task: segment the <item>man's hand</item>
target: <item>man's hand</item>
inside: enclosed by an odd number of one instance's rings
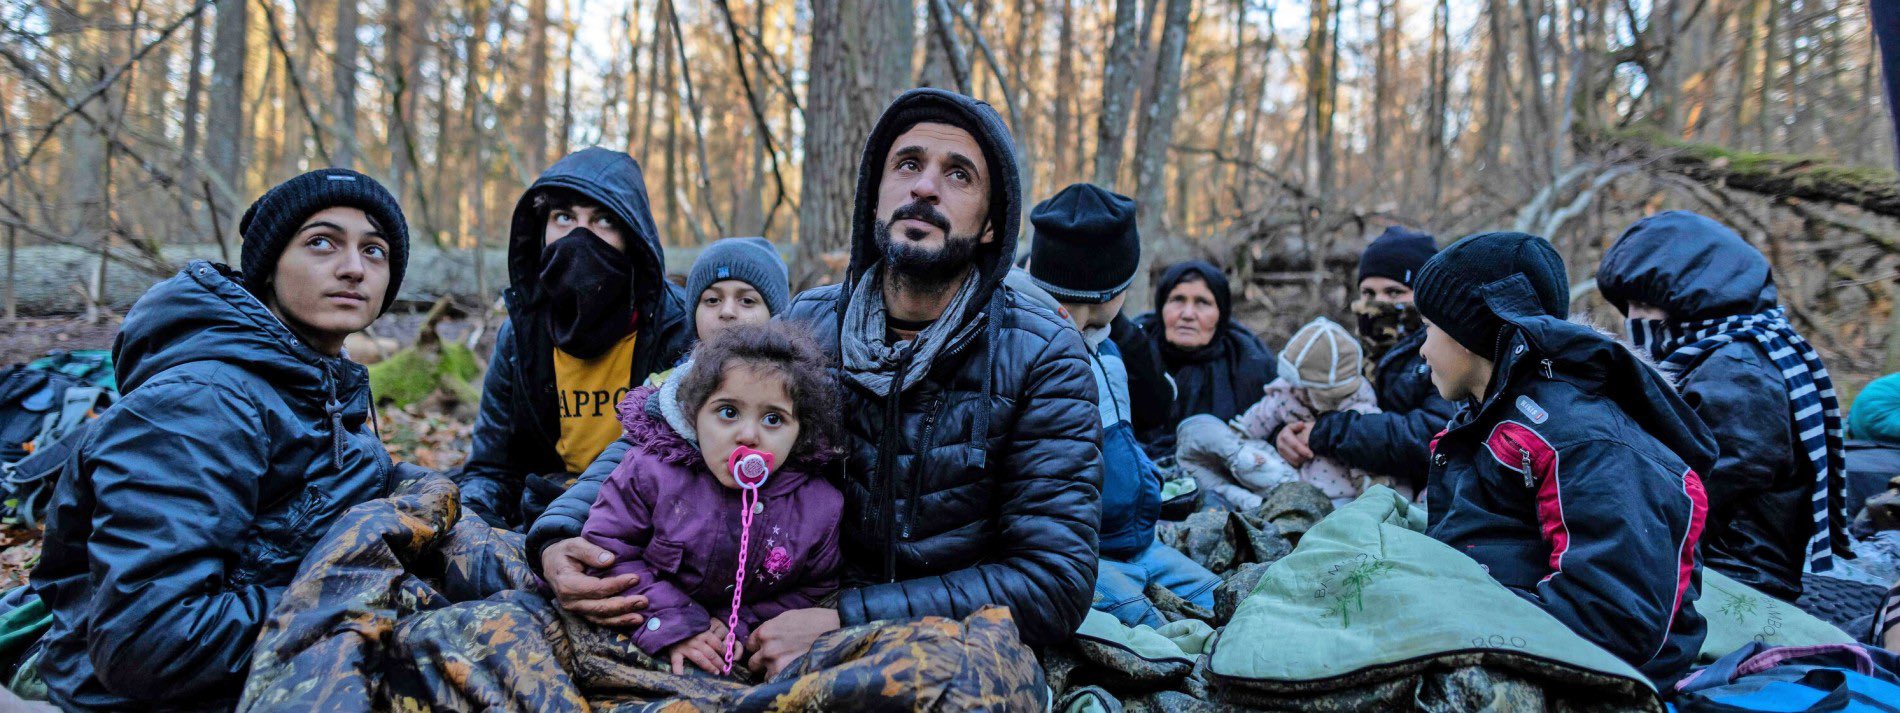
[[[603,568],[613,564],[612,553],[582,538],[577,537],[555,542],[544,549],[542,555],[543,573],[561,607],[599,625],[617,627],[632,627],[644,623],[644,615],[640,613],[649,605],[645,596],[625,594],[629,589],[640,582],[639,575],[633,573],[604,578],[588,575],[588,568]]]
[[[725,623],[713,617],[707,630],[667,648],[663,653],[671,664],[672,674],[685,675],[685,663],[690,662],[708,673],[719,675],[724,672],[724,643],[728,630]]]
[[[1308,443],[1312,422],[1299,421],[1288,424],[1281,429],[1275,440],[1276,450],[1288,464],[1296,468],[1301,467],[1314,457]]]
[[[787,611],[764,623],[754,630],[746,643],[747,650],[753,652],[747,663],[749,669],[769,680],[777,675],[782,668],[808,652],[815,641],[824,634],[842,628],[837,610],[822,608],[810,608]]]

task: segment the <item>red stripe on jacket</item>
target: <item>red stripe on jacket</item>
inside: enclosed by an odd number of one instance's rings
[[[1560,488],[1559,459],[1556,450],[1540,435],[1528,427],[1514,421],[1504,421],[1495,427],[1485,443],[1494,459],[1507,469],[1527,476],[1527,484],[1536,487],[1536,506],[1542,539],[1550,546],[1549,565],[1551,571],[1539,582],[1546,581],[1562,571],[1562,560],[1569,547],[1570,537],[1564,514]],[[1530,467],[1528,474],[1524,467],[1527,459]]]

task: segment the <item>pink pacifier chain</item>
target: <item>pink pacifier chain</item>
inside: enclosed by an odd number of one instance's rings
[[[751,526],[760,496],[759,492],[771,472],[773,454],[738,445],[727,459],[731,472],[741,491],[741,535],[733,596],[724,645],[724,674],[730,674],[737,652],[737,629],[746,575]]]

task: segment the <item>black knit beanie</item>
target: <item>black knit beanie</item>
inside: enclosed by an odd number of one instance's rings
[[[1429,234],[1412,230],[1401,226],[1393,226],[1388,228],[1364,250],[1360,259],[1358,280],[1362,281],[1369,277],[1384,277],[1412,287],[1418,270],[1438,252],[1435,238]]]
[[[725,280],[738,280],[749,284],[759,293],[771,315],[782,315],[790,300],[788,267],[774,246],[762,237],[722,238],[706,247],[695,260],[689,271],[685,286],[688,299],[694,307],[688,311],[689,323],[693,323],[700,294],[714,283]]]
[[[1035,283],[1062,302],[1100,304],[1108,301],[1127,288],[1139,267],[1141,248],[1136,225],[1136,204],[1132,199],[1088,183],[1076,183],[1037,205],[1031,212],[1032,237],[1028,272]]]
[[[406,221],[398,201],[378,182],[366,175],[344,168],[325,168],[305,173],[275,186],[255,201],[242,216],[239,226],[242,241],[240,269],[245,289],[265,300],[276,264],[293,235],[311,215],[332,207],[351,207],[364,211],[380,229],[389,246],[390,276],[382,307],[386,312],[397,296],[406,267],[409,249]]]
[[[1473,353],[1496,362],[1506,324],[1485,302],[1481,287],[1521,274],[1527,278],[1545,315],[1568,319],[1569,292],[1567,274],[1561,257],[1546,239],[1522,233],[1494,232],[1465,237],[1432,258],[1419,270],[1414,283],[1415,303],[1422,316]]]

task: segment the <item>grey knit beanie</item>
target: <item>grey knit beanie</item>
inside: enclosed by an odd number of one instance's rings
[[[688,311],[690,326],[696,331],[697,325],[692,322],[701,293],[714,283],[724,280],[737,280],[747,283],[760,293],[770,314],[777,316],[788,306],[790,298],[789,273],[787,266],[772,243],[760,237],[736,237],[718,240],[704,249],[695,260],[687,276],[686,295],[695,308]]]

